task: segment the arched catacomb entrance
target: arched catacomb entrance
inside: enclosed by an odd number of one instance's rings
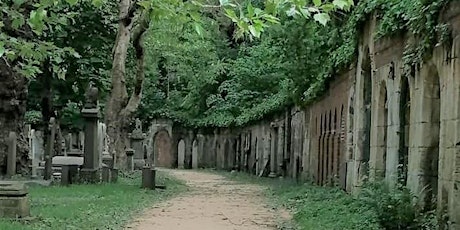
[[[387,156],[388,142],[387,144],[388,122],[388,99],[386,83],[385,81],[381,81],[380,88],[377,100],[377,112],[376,116],[377,134],[376,138],[377,138],[376,142],[375,171],[375,176],[378,178],[384,178],[386,174]]]
[[[182,139],[180,139],[179,143],[178,141],[177,149],[178,157],[177,155],[178,163],[178,168],[179,168],[183,169],[185,165],[185,150],[186,146],[185,145],[185,141]]]
[[[372,97],[372,69],[370,56],[369,52],[370,52],[368,47],[365,54],[362,66],[363,93],[363,122],[364,126],[363,128],[364,134],[362,138],[363,142],[361,151],[362,153],[362,160],[363,166],[361,175],[368,175],[369,171],[370,149],[371,125],[372,123],[371,119]]]
[[[197,169],[198,167],[198,141],[195,139],[192,144],[192,167],[193,169]]]
[[[405,76],[402,79],[401,85],[400,112],[401,110],[400,116],[400,120],[401,124],[400,129],[400,148],[399,153],[398,182],[403,185],[407,184],[408,171],[409,153],[409,144],[410,128],[411,120],[410,122],[411,112],[411,105],[410,90],[408,80]]]
[[[170,168],[174,166],[174,158],[171,149],[171,139],[167,131],[165,130],[159,130],[154,137],[154,165],[158,167],[165,167]]]

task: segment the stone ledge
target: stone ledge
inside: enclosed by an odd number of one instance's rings
[[[26,196],[28,193],[28,191],[24,183],[15,182],[7,181],[3,181],[1,182],[0,183],[0,197],[8,197],[12,196],[13,197],[17,197]]]

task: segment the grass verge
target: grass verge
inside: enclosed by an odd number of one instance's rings
[[[293,219],[297,229],[312,230],[366,230],[381,229],[376,213],[368,205],[361,201],[354,198],[340,189],[329,187],[321,187],[309,184],[301,184],[289,179],[280,179],[262,178],[244,173],[225,173],[217,172],[232,180],[247,183],[253,183],[262,185],[268,188],[266,194],[276,207],[285,207],[293,213]]]
[[[0,229],[5,230],[26,230],[31,229],[36,230],[47,229],[121,229],[137,213],[152,204],[169,198],[185,190],[186,186],[183,182],[169,176],[166,173],[157,171],[157,184],[166,185],[167,190],[145,190],[140,188],[141,182],[141,178],[140,173],[135,173],[125,177],[120,177],[118,183],[114,184],[92,185],[73,185],[69,187],[61,187],[57,186],[49,187],[30,187],[29,198],[32,218],[29,220],[13,221],[9,220],[0,220]]]

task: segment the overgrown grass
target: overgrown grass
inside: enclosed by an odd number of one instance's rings
[[[273,201],[275,205],[286,207],[294,213],[293,218],[296,224],[299,229],[312,230],[347,230],[345,229],[356,230],[362,229],[364,230],[381,229],[379,224],[377,215],[373,209],[367,204],[360,200],[356,199],[342,191],[336,188],[326,187],[321,187],[309,184],[300,184],[288,179],[279,179],[261,178],[244,173],[224,173],[223,175],[233,180],[254,183],[258,183],[268,187],[267,194],[268,198]]]
[[[141,179],[139,172],[119,179],[119,182],[115,184],[95,185],[73,185],[69,187],[34,187],[30,188],[29,198],[31,206],[31,210],[32,218],[27,221],[18,221],[0,220],[0,229],[4,230],[39,229],[121,229],[135,214],[140,212],[144,208],[154,203],[168,198],[180,192],[185,190],[185,184],[169,176],[162,172],[157,172],[157,184],[166,185],[168,189],[155,191],[140,189]]]

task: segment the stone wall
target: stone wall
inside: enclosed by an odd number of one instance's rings
[[[448,213],[449,229],[460,229],[460,156],[460,30],[460,2],[453,2],[442,15],[442,20],[449,23],[452,30],[452,39],[435,47],[429,59],[419,65],[405,69],[402,50],[413,40],[410,34],[376,40],[374,36],[378,22],[372,17],[363,27],[355,63],[332,80],[326,93],[314,103],[304,108],[292,108],[280,114],[238,129],[191,130],[173,125],[169,153],[177,166],[179,140],[184,140],[183,161],[184,168],[199,167],[208,167],[226,170],[238,170],[261,176],[276,177],[280,176],[313,181],[320,185],[335,184],[350,192],[358,192],[364,180],[381,178],[391,185],[395,185],[398,181],[406,185],[417,194],[421,194],[425,205],[437,205],[438,211]],[[195,161],[193,157],[193,142],[196,147]],[[151,133],[151,139],[156,135]]]

